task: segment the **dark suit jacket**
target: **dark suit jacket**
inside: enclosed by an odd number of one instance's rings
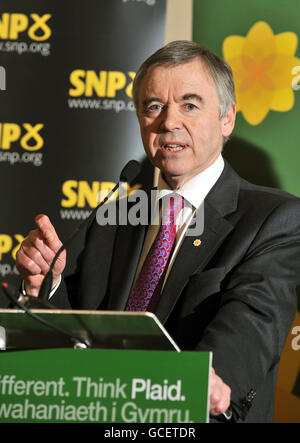
[[[154,312],[182,350],[211,350],[213,354],[213,366],[216,372],[231,388],[235,419],[250,422],[269,422],[273,420],[273,407],[276,378],[280,356],[296,310],[295,286],[300,283],[300,199],[279,190],[255,186],[240,178],[226,162],[222,175],[205,199],[204,208],[205,223],[200,246],[193,246],[195,237],[187,236],[184,240]],[[146,230],[146,226],[100,226],[94,221],[88,233],[79,273],[63,282],[51,301],[61,308],[93,309],[124,310],[130,291],[142,248]]]

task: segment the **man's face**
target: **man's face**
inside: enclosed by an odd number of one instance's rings
[[[138,116],[144,148],[152,164],[160,169],[169,185],[175,189],[206,168],[215,161],[222,149],[222,137],[230,135],[234,126],[235,112],[235,105],[224,118],[220,119],[219,114],[219,99],[214,83],[202,61],[197,58],[190,62],[177,66],[162,66],[154,67],[143,79],[140,90]]]

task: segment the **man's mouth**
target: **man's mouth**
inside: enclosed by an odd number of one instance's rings
[[[170,144],[166,144],[162,145],[163,148],[171,152],[176,152],[181,151],[186,147],[184,146],[186,145],[182,144],[173,143],[175,144],[168,143]]]

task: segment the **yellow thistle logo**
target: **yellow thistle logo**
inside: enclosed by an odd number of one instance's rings
[[[288,111],[294,106],[293,75],[296,67],[300,65],[300,59],[294,56],[297,47],[298,39],[296,34],[292,32],[286,32],[275,35],[267,22],[259,21],[252,26],[246,37],[238,36],[228,36],[223,43],[223,56],[232,69],[235,83],[237,103],[237,110],[241,112],[248,123],[252,125],[259,125],[264,119],[270,110],[282,112]]]

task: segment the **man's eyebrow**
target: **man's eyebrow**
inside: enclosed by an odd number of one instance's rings
[[[202,97],[195,93],[188,93],[190,94],[186,94],[182,97],[182,101],[195,100],[199,102],[199,103],[203,103],[203,101],[204,101]]]
[[[162,102],[162,101],[159,97],[151,96],[153,97],[149,97],[144,100],[142,104],[144,108],[145,107],[148,106],[150,103],[155,102]]]

